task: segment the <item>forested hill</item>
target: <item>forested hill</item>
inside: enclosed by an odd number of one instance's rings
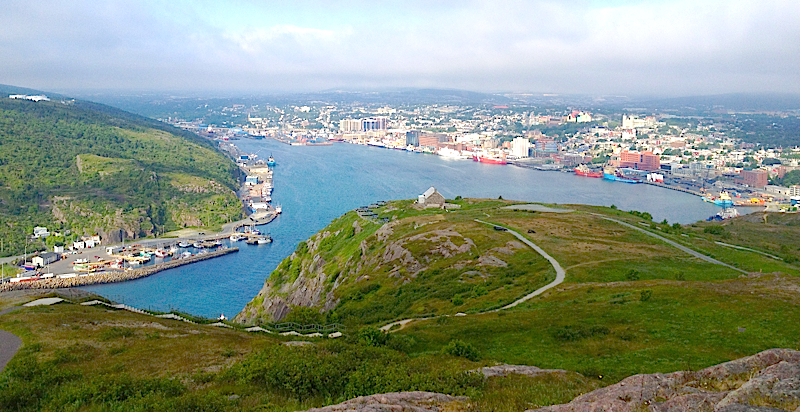
[[[4,255],[21,252],[25,246],[24,235],[30,235],[34,226],[46,226],[52,231],[67,231],[79,235],[100,234],[110,238],[119,237],[122,228],[130,239],[188,226],[213,227],[240,217],[240,204],[235,195],[239,170],[234,163],[206,141],[192,134],[162,123],[100,104],[72,100],[37,102],[0,97],[0,222],[0,236],[5,240]],[[66,242],[69,238],[51,238],[49,242]],[[36,242],[27,249],[44,246]]]

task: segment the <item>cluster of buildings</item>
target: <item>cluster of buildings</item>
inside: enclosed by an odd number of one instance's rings
[[[795,188],[770,186],[770,180],[798,168],[798,156],[784,156],[786,151],[762,149],[730,137],[728,124],[718,119],[687,119],[665,115],[638,115],[634,113],[594,113],[584,110],[533,109],[529,107],[451,105],[400,105],[395,107],[353,103],[343,104],[320,103],[316,105],[302,106],[225,108],[248,122],[240,125],[244,134],[251,137],[273,137],[292,144],[320,144],[335,141],[435,154],[458,158],[489,158],[498,163],[509,163],[546,170],[571,170],[582,163],[594,168],[609,166],[640,172],[642,179],[649,173],[664,176],[664,182],[697,192],[712,190],[754,191],[776,197],[789,196]],[[768,159],[780,160],[769,165]]]

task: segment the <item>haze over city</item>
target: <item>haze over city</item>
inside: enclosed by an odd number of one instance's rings
[[[5,1],[0,16],[1,82],[54,91],[152,91],[238,93],[300,92],[334,89],[363,90],[408,87],[454,88],[488,92],[537,92],[674,96],[747,92],[800,92],[800,42],[800,3],[788,0],[752,1],[550,1],[336,2],[177,1],[169,2],[22,1]]]

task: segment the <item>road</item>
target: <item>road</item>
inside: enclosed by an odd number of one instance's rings
[[[551,263],[556,272],[556,279],[552,282],[505,306],[491,311],[489,312],[494,312],[514,307],[534,297],[539,295],[552,288],[564,282],[565,278],[565,271],[559,263],[552,257],[537,245],[517,232],[510,229],[506,230],[521,241],[533,249]],[[495,226],[494,224],[476,219],[475,221],[489,225]]]
[[[2,372],[7,363],[10,361],[20,348],[22,343],[21,339],[15,335],[0,329],[0,372]],[[13,307],[0,311],[0,315],[10,312],[18,308],[17,307]]]
[[[546,291],[564,282],[566,273],[562,266],[556,260],[537,245],[517,232],[506,228],[508,232],[533,249],[551,263],[556,272],[556,279],[552,282],[530,293],[511,303],[500,308],[484,312],[477,313],[477,314],[486,313],[491,313],[496,312],[514,307],[536,296],[540,295]],[[396,326],[401,327],[397,331],[413,321],[422,319],[424,318],[410,318],[390,323],[381,327],[380,330],[384,331],[388,331]],[[497,226],[494,224],[476,219],[474,221],[492,226]],[[449,315],[442,315],[423,319],[432,319]]]
[[[691,249],[671,240],[652,232],[628,223],[601,215],[592,213],[594,215],[602,218],[639,231],[647,235],[658,239],[682,251],[700,259],[710,263],[724,266],[742,273],[747,274],[748,272],[725,263]]]

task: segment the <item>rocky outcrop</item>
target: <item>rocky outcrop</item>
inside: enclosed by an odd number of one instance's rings
[[[427,392],[401,392],[397,393],[390,393],[359,397],[336,405],[327,406],[322,408],[316,408],[308,410],[308,412],[419,412],[436,412],[451,409],[446,406],[455,402],[463,402],[469,399],[465,397],[456,397],[442,394]]]
[[[534,366],[520,365],[513,365],[503,364],[490,367],[486,367],[476,370],[478,372],[483,373],[485,377],[506,376],[512,374],[516,374],[528,376],[537,376],[545,374],[562,373],[571,373],[567,371],[559,369],[542,369]]]
[[[635,375],[613,385],[580,396],[569,403],[537,409],[538,412],[631,411],[674,412],[699,412],[703,411],[726,412],[751,411],[781,411],[800,412],[800,351],[785,349],[772,349],[751,356],[714,366],[695,372],[676,372],[668,374]]]

